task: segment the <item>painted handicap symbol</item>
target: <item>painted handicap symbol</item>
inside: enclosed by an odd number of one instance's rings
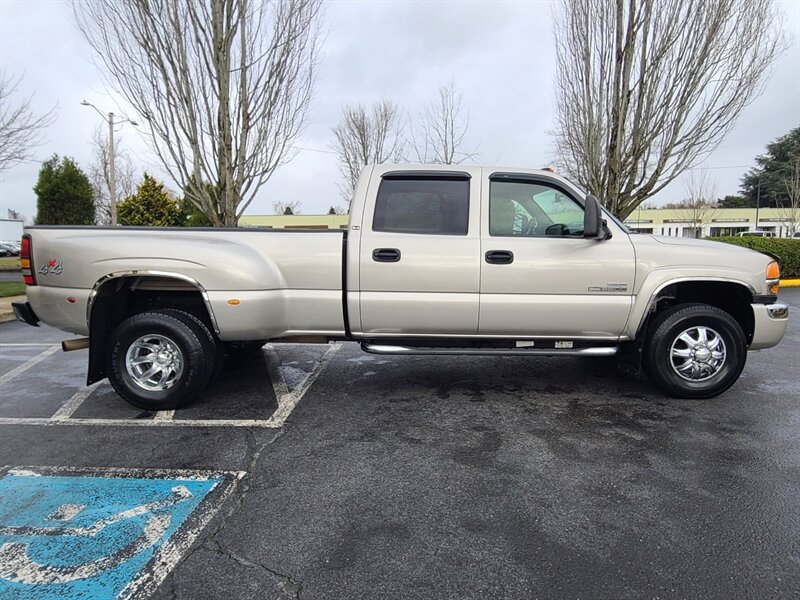
[[[155,575],[149,571],[166,567],[162,546],[169,545],[171,537],[200,505],[204,497],[222,481],[223,477],[159,478],[114,477],[75,475],[40,475],[28,472],[11,471],[0,479],[0,598],[98,598],[127,597],[136,591],[137,583],[148,579],[160,581],[166,573]]]
[[[27,538],[42,536],[86,536],[93,537],[101,533],[107,526],[120,521],[146,514],[150,515],[144,525],[142,534],[137,538],[111,555],[91,561],[75,565],[55,567],[37,563],[28,553],[29,543],[7,543],[0,546],[0,578],[24,584],[63,583],[93,577],[101,571],[118,565],[151,546],[161,538],[170,524],[171,517],[170,513],[162,513],[163,509],[193,496],[183,484],[172,488],[173,495],[167,500],[137,506],[98,520],[86,527],[74,528],[50,527],[10,527],[0,525],[0,535],[20,536]]]

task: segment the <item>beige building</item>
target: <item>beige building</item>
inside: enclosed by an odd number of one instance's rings
[[[347,227],[349,215],[345,214],[341,215],[310,215],[301,214],[297,215],[243,215],[239,220],[239,225],[243,227],[314,229],[343,229]]]
[[[786,218],[785,210],[769,208],[742,208],[738,209],[714,209],[695,212],[685,209],[643,209],[635,211],[624,222],[629,228],[646,233],[676,237],[714,237],[724,235],[735,235],[742,232],[759,230],[772,233],[777,237],[787,237],[792,225]],[[315,229],[343,229],[347,227],[348,215],[243,215],[238,223],[245,227]]]
[[[693,211],[689,209],[643,209],[635,211],[625,220],[625,224],[632,229],[646,233],[676,237],[713,237],[736,234],[749,231],[763,231],[771,233],[776,237],[789,237],[790,231],[797,228],[797,223],[792,228],[786,210],[771,208],[740,208],[728,209],[707,209],[700,211]]]

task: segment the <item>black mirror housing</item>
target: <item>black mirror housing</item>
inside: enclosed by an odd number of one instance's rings
[[[598,199],[592,195],[587,195],[584,206],[584,223],[583,238],[592,238],[600,240],[605,239],[605,234],[606,228],[604,227],[603,214]]]

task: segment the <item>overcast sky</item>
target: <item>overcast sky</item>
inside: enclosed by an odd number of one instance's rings
[[[248,214],[272,214],[272,201],[300,201],[303,213],[323,213],[332,205],[345,205],[339,191],[340,176],[335,158],[330,152],[331,132],[345,103],[371,103],[385,97],[398,103],[410,117],[416,115],[424,103],[434,98],[440,85],[452,80],[462,89],[470,111],[469,145],[478,150],[480,164],[539,168],[551,162],[552,146],[547,132],[554,125],[553,88],[554,57],[549,2],[422,2],[340,1],[327,3],[325,26],[328,30],[315,99],[295,158],[276,172],[247,210]],[[78,103],[85,98],[105,111],[121,109],[106,89],[85,44],[74,27],[69,6],[59,1],[0,1],[0,66],[9,75],[25,74],[20,95],[34,95],[33,107],[42,113],[57,104],[57,120],[45,131],[46,143],[36,150],[39,161],[55,153],[72,156],[86,169],[91,161],[90,133],[104,122],[96,112]],[[780,1],[791,42],[790,50],[778,61],[762,95],[745,110],[732,133],[705,162],[721,196],[736,193],[742,173],[767,143],[800,124],[800,0]],[[8,208],[20,211],[30,220],[35,215],[35,196],[32,191],[40,163],[19,165],[0,174],[0,216],[5,217]],[[123,125],[117,139],[133,159],[138,169],[164,176],[135,127]],[[682,187],[678,180],[656,198],[659,203],[681,199]]]

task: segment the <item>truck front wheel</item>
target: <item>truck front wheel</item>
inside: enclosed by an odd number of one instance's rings
[[[677,305],[658,314],[651,325],[643,350],[643,366],[650,380],[663,391],[672,396],[682,398],[709,398],[721,394],[737,381],[745,365],[747,350],[745,334],[737,321],[725,311],[707,304],[693,303]]]
[[[172,410],[189,402],[206,385],[213,362],[206,352],[205,344],[194,327],[172,314],[151,311],[137,314],[125,319],[112,333],[107,360],[107,371],[111,383],[116,392],[132,405],[148,410]]]

